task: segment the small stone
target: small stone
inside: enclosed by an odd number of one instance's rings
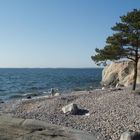
[[[60,96],[62,94],[58,93],[55,93],[54,96]]]
[[[104,88],[106,87],[102,87],[102,90],[106,89]]]
[[[31,99],[31,96],[29,95],[28,94],[27,99]]]
[[[0,103],[4,103],[5,102],[1,99],[0,98]]]
[[[90,116],[90,114],[88,113],[86,113],[85,116]]]

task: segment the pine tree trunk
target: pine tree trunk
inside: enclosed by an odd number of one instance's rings
[[[136,60],[134,64],[134,75],[133,79],[134,79],[132,90],[135,90],[136,88],[137,76],[137,70],[138,60]]]

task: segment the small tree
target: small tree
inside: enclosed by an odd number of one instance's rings
[[[132,60],[134,63],[134,79],[132,91],[136,89],[137,71],[138,61],[140,57],[140,10],[135,9],[131,12],[129,12],[125,15],[120,17],[121,21],[122,22],[116,23],[116,24],[112,29],[115,33],[111,36],[109,36],[106,40],[107,45],[102,49],[95,49],[96,53],[94,56],[91,56],[92,60],[95,61],[96,64],[106,64],[107,60],[111,60],[111,61],[120,59],[125,58]]]

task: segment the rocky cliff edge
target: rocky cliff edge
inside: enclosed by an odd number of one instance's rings
[[[132,61],[122,61],[118,62],[114,62],[109,65],[107,65],[104,69],[102,73],[102,83],[101,81],[102,86],[107,87],[115,87],[119,85],[122,86],[131,86],[133,82],[134,68],[134,62]],[[138,64],[138,69],[137,84],[140,84],[140,60]]]

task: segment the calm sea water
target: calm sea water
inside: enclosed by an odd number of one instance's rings
[[[87,90],[91,89],[100,88],[100,84],[101,78],[102,69],[91,68],[89,69],[49,69],[46,68],[42,69],[0,69],[0,99],[7,100],[12,99],[23,98],[27,98],[27,96],[40,96],[49,94],[51,88],[59,89],[58,90],[59,92],[64,94],[73,91]]]

